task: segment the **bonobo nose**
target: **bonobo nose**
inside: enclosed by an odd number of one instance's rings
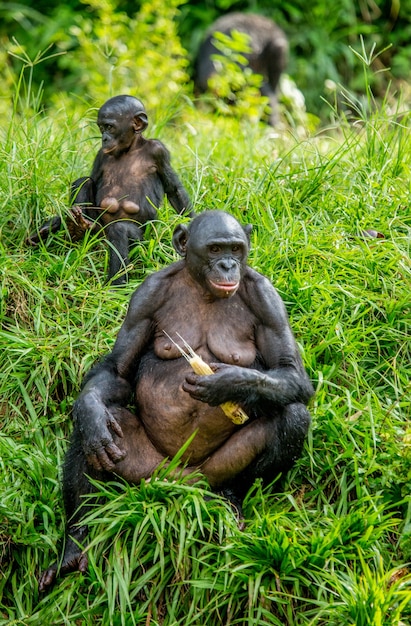
[[[220,269],[226,271],[228,271],[232,269],[236,264],[234,260],[229,258],[225,258],[227,259],[221,259],[218,264]]]

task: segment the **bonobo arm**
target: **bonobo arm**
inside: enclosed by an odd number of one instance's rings
[[[157,167],[158,174],[162,182],[165,193],[170,203],[178,214],[186,213],[190,216],[194,215],[191,209],[192,206],[191,201],[183,185],[178,176],[172,167],[170,161],[170,154],[166,147],[159,141],[154,140],[154,156]]]
[[[95,157],[93,162],[92,171],[90,176],[91,180],[93,180],[95,185],[100,183],[100,181],[102,170],[102,165],[105,158],[104,152],[101,148],[97,153]]]
[[[116,433],[121,438],[123,434],[120,427],[110,411],[110,406],[121,405],[125,406],[128,402],[131,394],[131,387],[127,380],[119,376],[117,370],[115,362],[110,355],[90,371],[83,388],[73,407],[73,415],[79,426],[82,438],[82,444],[88,463],[98,470],[112,470],[116,462],[122,459],[124,455],[114,443],[112,433]]]
[[[158,283],[159,279],[158,274],[149,276],[133,295],[126,317],[117,337],[113,350],[104,360],[93,368],[87,376],[82,390],[74,404],[73,413],[82,436],[82,446],[88,462],[97,470],[104,469],[110,471],[114,469],[116,463],[125,456],[113,441],[113,432],[122,437],[122,432],[111,411],[112,407],[127,406],[132,394],[132,385],[140,357],[151,339],[152,327],[152,315],[158,305],[158,294],[165,290]]]
[[[288,320],[287,314],[282,300],[269,281],[248,268],[244,278],[241,293],[244,303],[257,317],[259,322],[256,327],[255,338],[258,362],[262,365],[256,369],[218,363],[211,365],[215,373],[211,376],[199,376],[189,373],[182,387],[193,397],[214,406],[230,400],[245,403],[250,406],[273,404],[283,406],[297,402],[306,404],[313,394],[313,388],[305,370],[293,335]]]

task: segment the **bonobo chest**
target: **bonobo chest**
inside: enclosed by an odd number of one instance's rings
[[[177,333],[207,362],[219,362],[247,367],[252,366],[257,357],[255,335],[256,319],[244,303],[240,294],[236,294],[230,298],[205,301],[197,295],[184,290],[181,294],[169,298],[157,313],[154,349],[156,356],[163,360],[174,359],[180,356],[179,351],[162,331],[164,331],[183,348],[183,343]]]
[[[96,205],[106,209],[107,213],[115,213],[121,208],[127,213],[137,213],[140,206],[144,202],[147,195],[162,193],[162,186],[160,180],[153,185],[153,179],[158,179],[157,167],[149,152],[141,150],[134,150],[116,157],[106,154],[103,159],[99,177],[96,183]],[[152,198],[153,202],[158,198]]]

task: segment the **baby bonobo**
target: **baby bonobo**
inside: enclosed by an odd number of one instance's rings
[[[306,405],[313,391],[293,336],[282,299],[267,279],[247,265],[250,226],[242,227],[234,217],[222,211],[207,211],[196,216],[189,225],[180,224],[174,231],[173,244],[182,259],[148,276],[132,296],[128,311],[111,353],[91,370],[74,405],[75,428],[63,469],[63,490],[68,533],[59,573],[87,569],[87,557],[76,544],[84,542],[87,530],[81,522],[87,510],[81,496],[94,492],[87,476],[103,481],[117,475],[133,483],[149,477],[160,463],[173,457],[191,436],[196,433],[183,458],[185,475],[198,468],[212,488],[241,500],[257,476],[268,482],[289,469],[300,454],[310,421]],[[215,372],[211,375],[196,375],[173,342],[181,345],[179,335]],[[241,426],[232,422],[219,405],[234,401],[250,418]],[[59,569],[55,563],[40,576],[40,590],[51,586]],[[133,411],[126,408],[133,399]]]
[[[191,203],[187,193],[171,165],[169,152],[162,142],[152,139],[145,139],[142,135],[148,124],[147,114],[141,101],[129,95],[120,95],[110,99],[99,109],[97,123],[102,135],[102,146],[95,159],[90,177],[77,179],[72,185],[71,198],[72,207],[67,229],[73,241],[81,239],[87,230],[103,231],[109,243],[109,263],[108,278],[113,285],[127,282],[127,274],[124,270],[128,264],[130,245],[143,239],[145,223],[157,217],[156,207],[160,207],[165,194],[175,210],[181,214],[187,211],[190,215]],[[55,216],[43,224],[39,229],[28,237],[27,244],[36,245],[51,233],[61,229],[61,217]]]

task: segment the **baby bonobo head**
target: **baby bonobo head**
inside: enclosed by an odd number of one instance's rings
[[[102,135],[102,148],[104,153],[119,156],[130,148],[136,138],[136,134],[140,134],[147,128],[148,120],[146,112],[143,103],[138,99],[132,96],[126,95],[120,95],[109,99],[100,109],[98,113],[97,124]]]
[[[213,210],[200,213],[189,225],[181,224],[175,230],[173,236],[173,244],[177,252],[185,258],[188,270],[193,279],[209,292],[215,298],[229,298],[237,292],[247,261],[250,244],[251,225],[243,226],[231,215],[222,211]]]

